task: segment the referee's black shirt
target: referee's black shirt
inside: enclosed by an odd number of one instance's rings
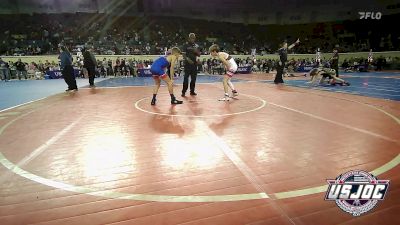
[[[185,66],[196,66],[196,57],[200,55],[196,52],[198,52],[198,48],[199,46],[195,43],[187,42],[183,47],[183,51],[185,52],[186,58],[188,58],[193,61],[193,64],[188,63],[186,59],[185,61]]]
[[[287,60],[287,50],[284,48],[280,48],[278,51],[278,52],[280,59],[280,60],[282,63],[283,65]]]

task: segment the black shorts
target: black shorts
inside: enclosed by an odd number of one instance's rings
[[[325,73],[321,75],[324,77],[322,78],[326,78],[333,79],[332,75]]]

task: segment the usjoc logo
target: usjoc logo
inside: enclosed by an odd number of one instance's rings
[[[238,67],[237,72],[246,72],[248,70],[247,67]]]
[[[145,69],[143,70],[145,75],[152,75],[152,74],[151,70],[147,69]]]
[[[380,20],[382,16],[382,13],[380,12],[359,12],[360,18],[361,19],[373,19]]]
[[[378,180],[376,177],[369,173],[361,170],[357,170],[353,171],[350,171],[339,176],[334,180],[327,180],[329,186],[324,200],[332,201],[336,201],[336,203],[342,210],[355,216],[359,216],[364,213],[368,212],[376,206],[379,201],[383,201],[389,186],[389,180]]]

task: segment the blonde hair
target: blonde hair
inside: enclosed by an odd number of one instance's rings
[[[181,50],[177,47],[173,47],[172,49],[171,47],[171,54],[182,54]]]
[[[210,46],[209,51],[210,53],[215,51],[216,52],[218,53],[220,50],[219,46],[216,44],[214,44]]]

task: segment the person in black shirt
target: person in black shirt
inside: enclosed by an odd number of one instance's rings
[[[107,75],[114,75],[112,64],[112,60],[110,58],[107,63],[108,67],[107,65]]]
[[[278,53],[280,58],[278,62],[277,69],[277,73],[275,77],[274,82],[276,84],[284,83],[283,78],[283,74],[285,66],[285,64],[287,60],[287,50],[292,48],[300,42],[298,38],[297,41],[288,47],[287,42],[288,41],[284,41],[282,44],[282,46],[278,51]]]
[[[9,66],[7,62],[2,60],[0,57],[0,72],[1,72],[3,77],[0,79],[4,79],[4,80],[6,83],[9,79],[10,81],[9,72]]]
[[[62,72],[63,77],[69,88],[65,91],[76,91],[78,90],[74,73],[74,69],[72,65],[73,58],[68,50],[66,46],[60,46],[60,53],[59,57],[60,61],[60,68]]]
[[[189,40],[182,48],[184,52],[183,56],[184,60],[184,77],[182,93],[182,97],[184,97],[188,88],[189,79],[189,75],[191,79],[190,84],[190,95],[197,95],[195,92],[195,86],[197,75],[197,61],[196,57],[201,55],[200,54],[199,47],[195,42],[196,37],[194,33],[190,33],[189,36]]]
[[[24,75],[25,79],[27,79],[27,76],[25,67],[25,63],[20,60],[22,59],[18,59],[18,60],[15,64],[17,75],[19,80],[21,80],[21,76]]]
[[[95,75],[96,71],[96,67],[97,63],[95,58],[92,52],[87,47],[83,53],[84,63],[83,67],[86,68],[88,72],[89,80],[90,87],[95,87],[94,82]],[[90,48],[92,48],[91,46]]]
[[[333,50],[333,55],[331,59],[331,68],[336,70],[336,77],[339,77],[339,71],[338,73],[339,65],[339,57],[338,50],[336,49]]]

